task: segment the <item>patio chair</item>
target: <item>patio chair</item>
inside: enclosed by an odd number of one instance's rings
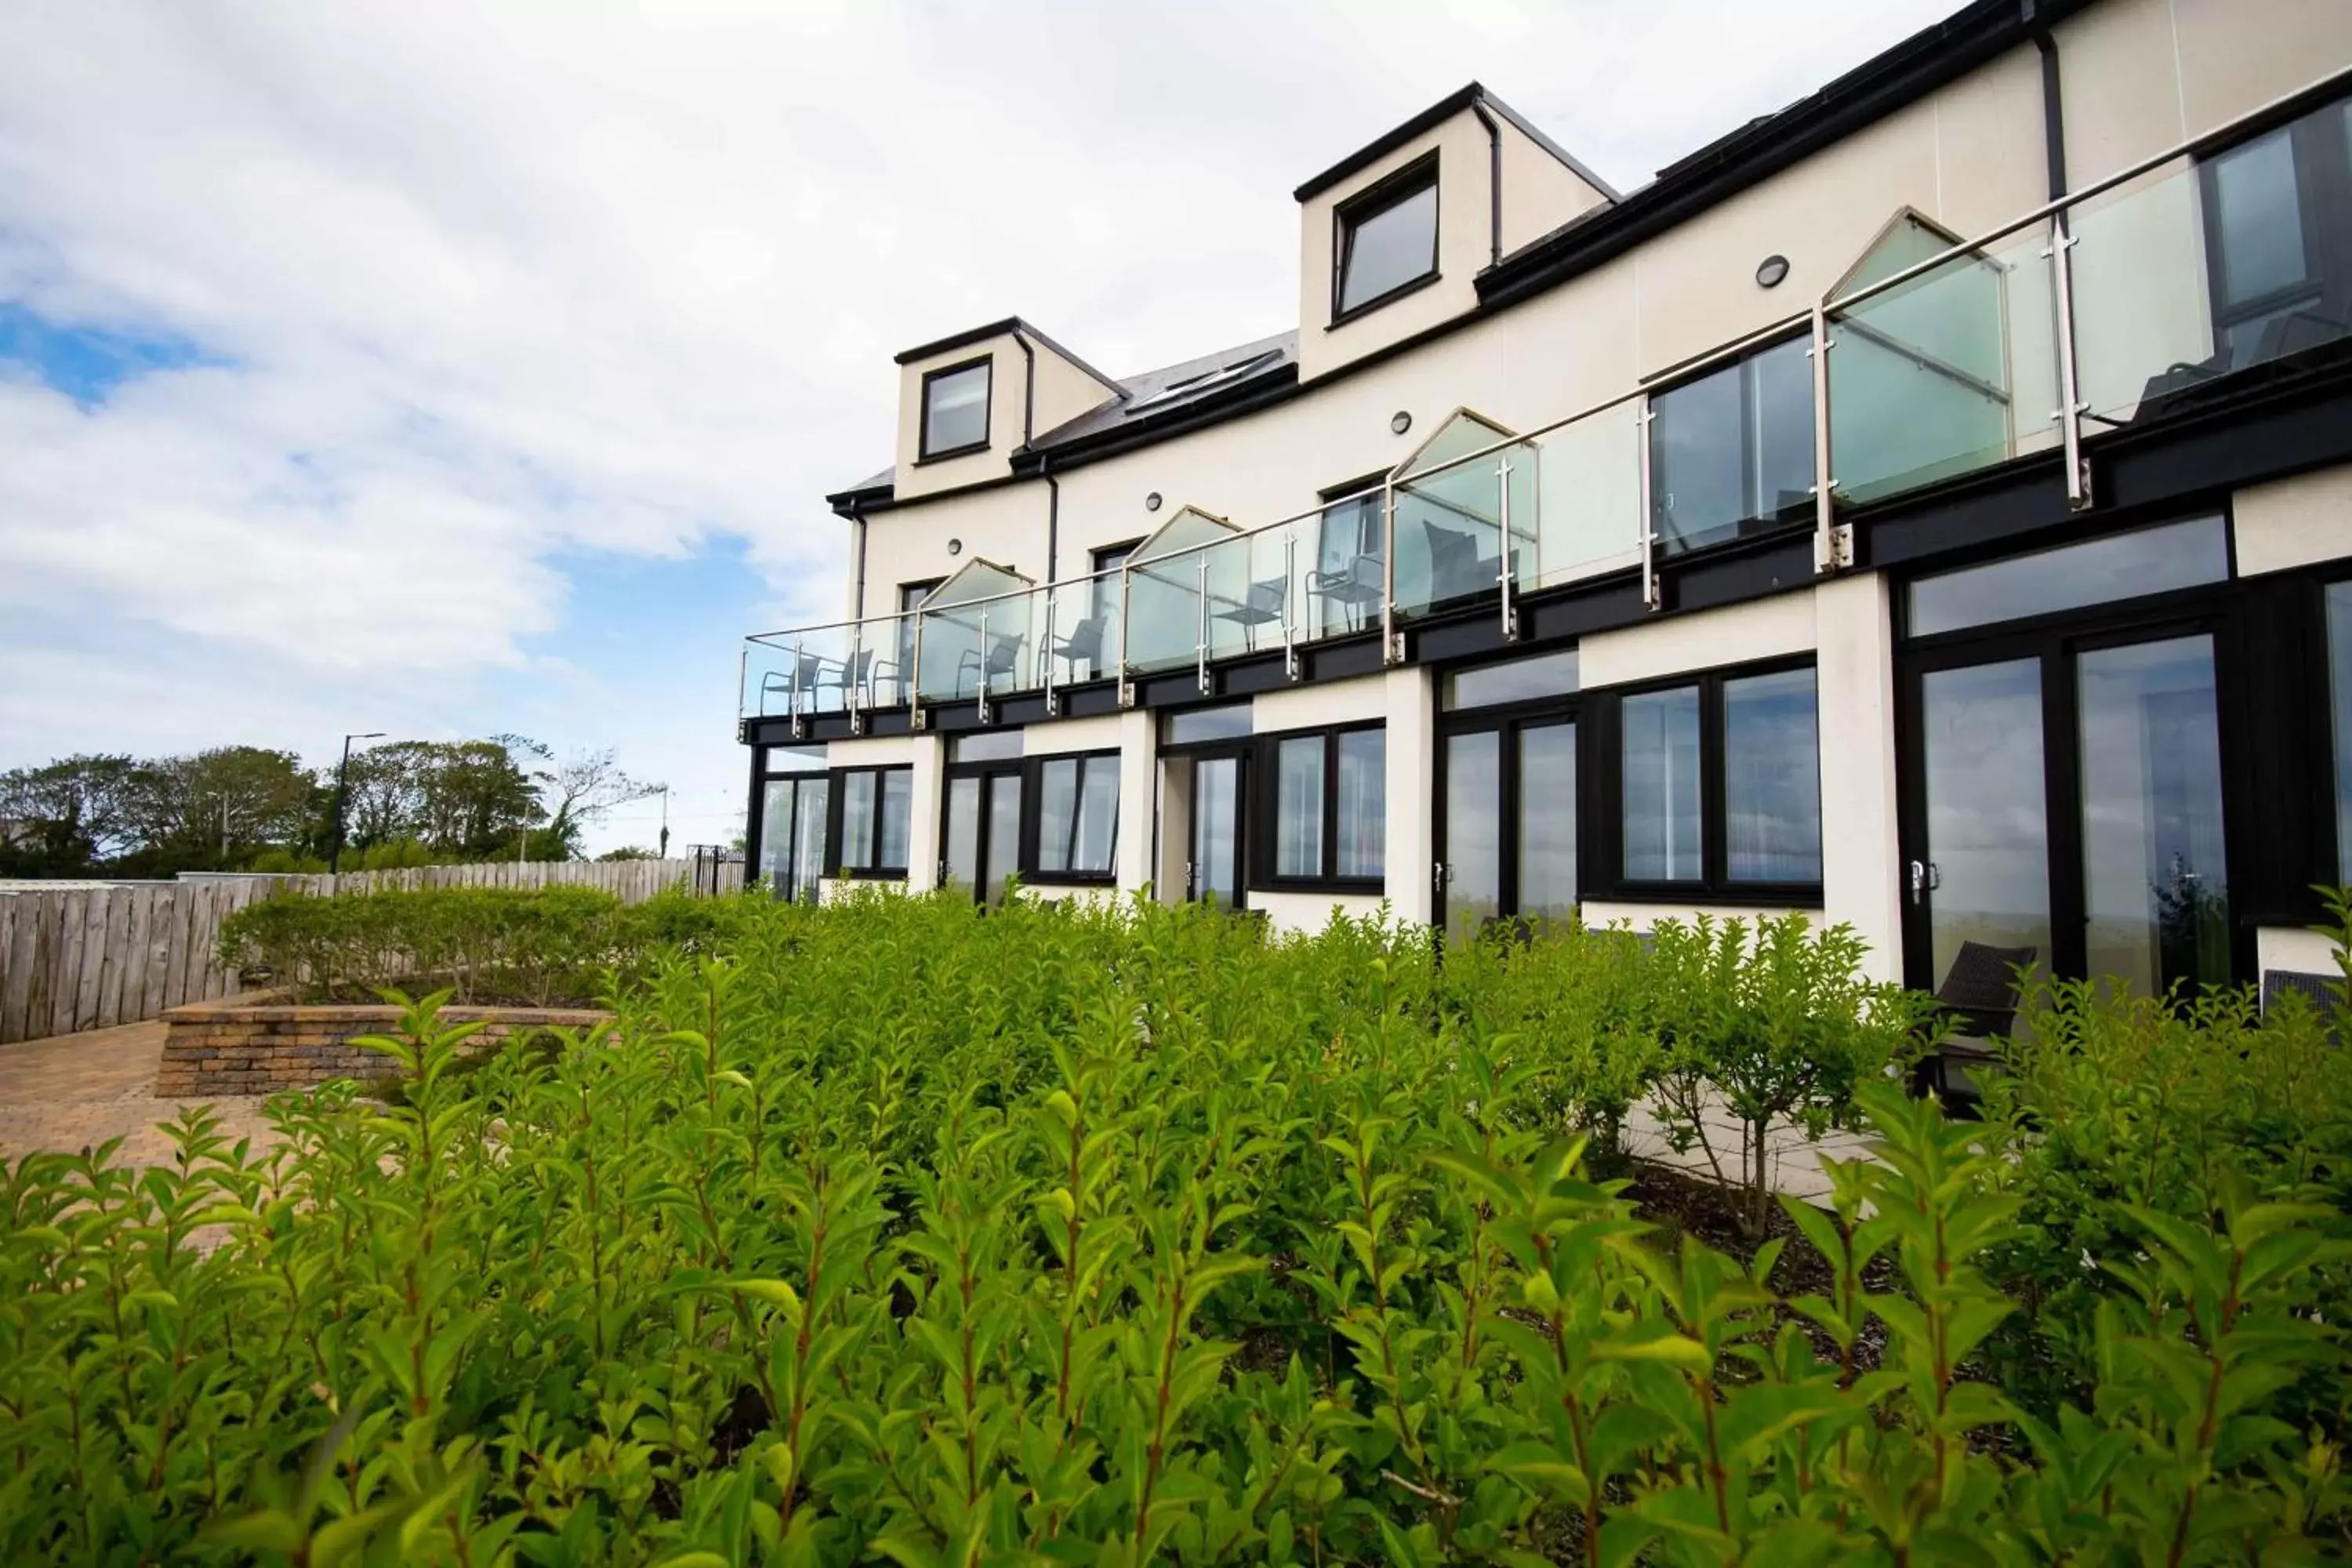
[[[1423,522],[1430,561],[1430,600],[1433,603],[1474,594],[1487,584],[1481,579],[1476,539],[1470,533],[1442,527],[1423,518]]]
[[[1099,670],[1103,650],[1105,620],[1099,616],[1082,618],[1073,629],[1067,638],[1056,640],[1050,648],[1048,658],[1064,661],[1066,679],[1092,679]],[[1087,668],[1087,675],[1082,678],[1076,673],[1081,663]]]
[[[771,695],[780,696],[783,700],[782,712],[798,712],[800,699],[806,697],[814,708],[814,693],[826,663],[819,655],[802,653],[786,669],[763,671],[760,686],[761,714],[769,714],[768,700]]]
[[[1379,606],[1382,592],[1383,564],[1379,555],[1357,554],[1341,570],[1328,573],[1310,570],[1305,583],[1309,597],[1323,600],[1324,613],[1318,622],[1318,629],[1327,629],[1332,605],[1340,608],[1340,618],[1349,623],[1350,629],[1360,629],[1369,613]]]
[[[1934,1092],[1953,1110],[1972,1111],[1982,1099],[1969,1075],[1995,1064],[1999,1058],[1990,1041],[2012,1030],[2019,1001],[2019,976],[2039,958],[2037,946],[2005,948],[1965,941],[1936,993],[1937,1037],[1934,1050],[1920,1062],[1914,1078],[1915,1092]]]
[[[979,649],[965,649],[960,654],[956,681],[957,695],[964,694],[964,679],[968,673],[975,678],[975,694],[982,690],[993,690],[999,679],[1013,678],[1018,669],[1020,648],[1024,639],[1017,635],[990,635],[984,660]]]
[[[1285,598],[1285,584],[1278,580],[1250,584],[1242,601],[1216,612],[1215,618],[1231,622],[1244,628],[1247,646],[1254,650],[1255,632],[1259,626],[1278,622],[1282,619]]]

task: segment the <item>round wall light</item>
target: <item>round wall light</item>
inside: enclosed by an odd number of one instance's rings
[[[1769,289],[1775,287],[1785,279],[1790,270],[1790,262],[1785,256],[1776,253],[1767,257],[1759,264],[1755,273],[1755,280],[1760,288]]]
[[[1152,491],[1146,496],[1144,505],[1147,511],[1156,512],[1162,505],[1162,498],[1160,492]]]
[[[1412,421],[1412,415],[1407,411],[1401,410],[1392,415],[1390,423],[1390,427],[1393,435],[1402,436],[1410,430]]]
[[[952,557],[960,555],[963,546],[960,538],[950,538],[947,543],[948,553]]]

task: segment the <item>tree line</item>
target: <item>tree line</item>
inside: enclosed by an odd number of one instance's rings
[[[85,753],[0,773],[0,877],[169,877],[186,870],[324,871],[336,838],[337,768],[310,768],[292,752],[234,744],[188,754],[138,759],[127,754]],[[535,740],[511,734],[457,742],[398,741],[352,752],[342,808],[342,870],[506,858],[580,858],[584,830],[615,806],[663,790],[622,770],[614,750],[579,752],[562,758]]]

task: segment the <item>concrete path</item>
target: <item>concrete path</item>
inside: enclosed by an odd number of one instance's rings
[[[178,1102],[156,1099],[152,1090],[166,1030],[161,1019],[0,1047],[0,1163],[10,1163],[37,1149],[72,1153],[118,1136],[124,1140],[116,1163],[142,1166],[167,1163],[175,1156],[173,1142],[155,1124],[175,1118],[183,1108]],[[261,1115],[261,1098],[212,1100],[227,1137],[252,1137],[257,1148],[275,1139]]]
[[[1846,1160],[1868,1156],[1869,1137],[1863,1132],[1832,1131],[1817,1142],[1807,1142],[1801,1128],[1785,1124],[1775,1128],[1767,1140],[1767,1177],[1775,1191],[1817,1204],[1826,1203],[1832,1187],[1821,1162],[1825,1158]],[[1665,1125],[1646,1103],[1635,1107],[1628,1115],[1621,1133],[1627,1153],[1710,1180],[1714,1174],[1706,1152],[1696,1146],[1678,1153],[1672,1146]],[[1737,1120],[1716,1102],[1706,1119],[1710,1141],[1728,1174],[1738,1171],[1744,1134]]]

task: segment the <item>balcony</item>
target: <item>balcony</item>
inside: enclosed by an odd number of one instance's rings
[[[1821,301],[1661,378],[1525,433],[1464,408],[1378,484],[1294,516],[1251,527],[1184,507],[1114,571],[1044,585],[974,560],[910,612],[748,638],[740,709],[744,719],[873,713],[974,700],[983,722],[1002,700],[1044,693],[1048,714],[1069,687],[1192,671],[1206,695],[1219,663],[1276,653],[1297,679],[1303,648],[1377,632],[1384,663],[1402,660],[1406,629],[1432,617],[1492,613],[1511,639],[1523,596],[1622,574],[1655,610],[1664,569],[1751,541],[1812,536],[1819,571],[1850,559],[1846,531],[1860,510],[2012,462],[2056,453],[2071,505],[2090,506],[2087,449],[2341,352],[2352,331],[2352,103],[2339,98],[2281,117],[2345,86],[2345,73],[1969,240],[1901,213]]]

